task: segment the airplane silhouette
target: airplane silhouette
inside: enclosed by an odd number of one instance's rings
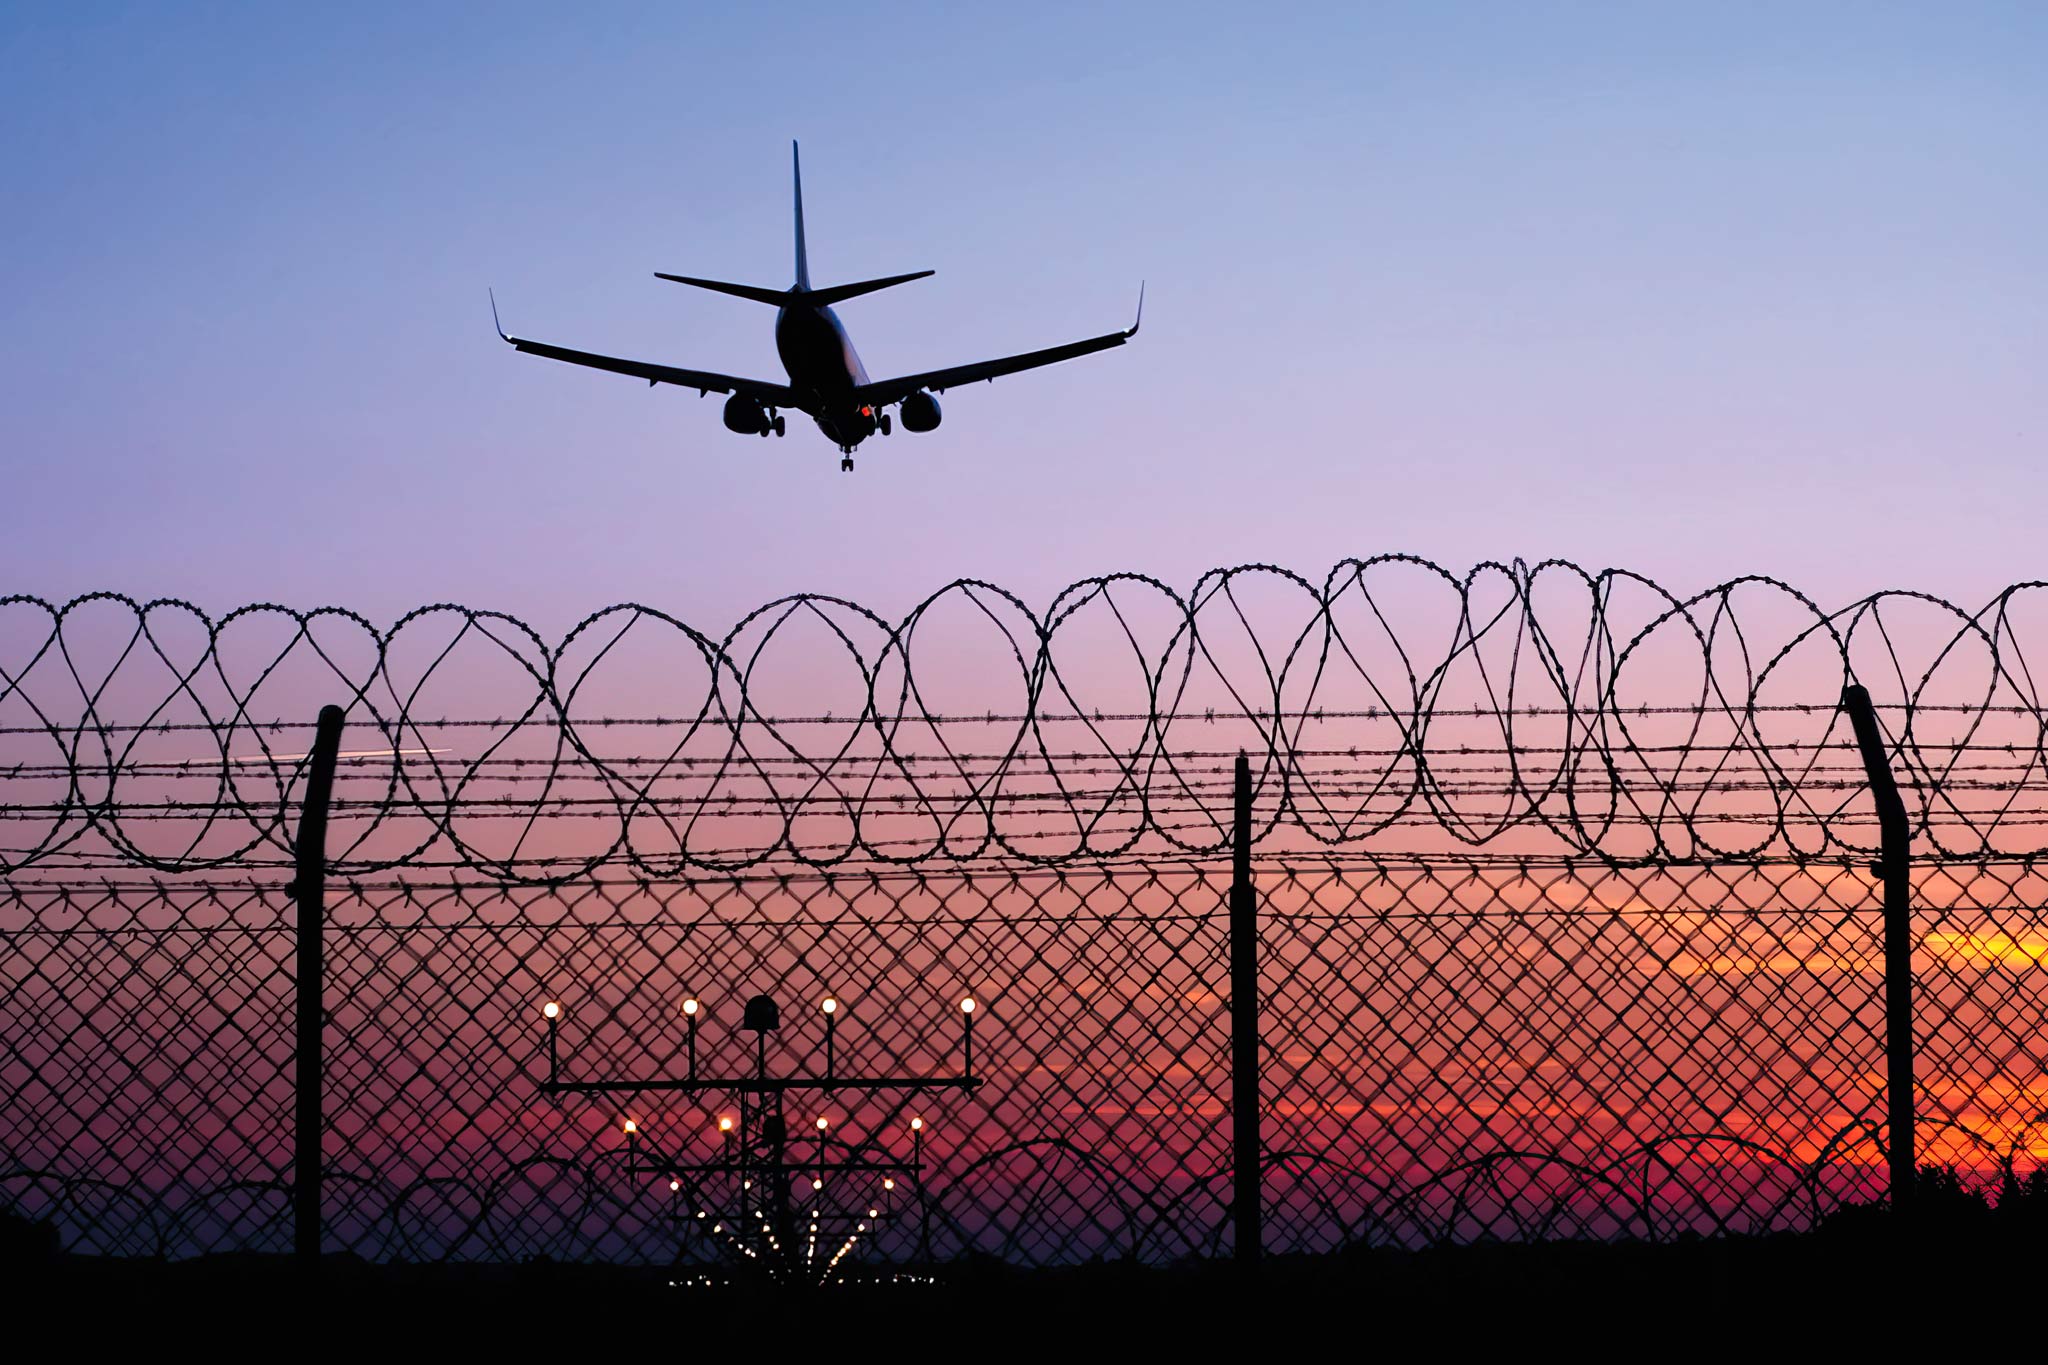
[[[1140,330],[1144,292],[1141,284],[1137,318],[1130,329],[1022,354],[880,381],[871,381],[845,329],[829,305],[933,274],[930,270],[816,289],[811,286],[807,262],[798,147],[792,143],[796,283],[782,290],[655,272],[658,278],[777,306],[776,345],[790,382],[782,384],[595,354],[509,336],[498,322],[493,293],[493,318],[500,337],[521,352],[662,383],[729,394],[723,413],[724,426],[738,434],[784,435],[783,408],[804,412],[842,452],[841,470],[852,471],[854,449],[871,434],[889,435],[893,426],[886,408],[898,405],[902,427],[911,432],[928,432],[940,426],[941,408],[934,395],[951,387],[988,380],[1120,346]]]

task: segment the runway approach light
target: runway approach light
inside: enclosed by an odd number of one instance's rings
[[[626,1119],[623,1124],[623,1130],[625,1134],[630,1135],[634,1134],[638,1131],[636,1122],[631,1119]]]
[[[820,1132],[826,1131],[829,1126],[829,1120],[825,1117],[821,1116],[816,1121],[816,1126]]]
[[[683,1013],[687,1016],[695,1016],[699,1009],[699,1001],[693,997],[683,999],[682,1006]]]
[[[828,995],[820,1002],[820,1010],[827,1015],[832,1015],[837,1011],[839,1002],[832,995]]]
[[[729,1117],[721,1116],[718,1121],[718,1130],[722,1133],[729,1133],[733,1128],[733,1120]]]
[[[913,1117],[910,1122],[910,1127],[913,1132],[921,1131],[925,1127],[923,1117]]]
[[[542,1008],[545,1019],[553,1020],[559,1017],[561,1013],[561,1007],[559,1003],[554,1001],[547,1001]]]
[[[976,1008],[976,1002],[973,997],[969,996],[962,999],[960,1003],[960,1008],[963,1014],[972,1014]]]

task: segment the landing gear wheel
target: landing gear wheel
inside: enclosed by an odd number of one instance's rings
[[[772,428],[767,425],[763,425],[757,434],[764,439],[770,435]]]
[[[841,468],[842,472],[851,472],[854,467],[854,462],[852,456],[843,456],[841,463]]]
[[[886,437],[891,434],[892,426],[891,416],[885,412],[879,416],[878,422],[880,434]]]
[[[784,437],[785,431],[785,420],[782,416],[778,415],[773,419],[772,428],[774,435],[778,438]]]

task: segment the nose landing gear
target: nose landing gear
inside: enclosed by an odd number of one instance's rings
[[[854,468],[854,461],[851,454],[842,456],[841,467],[842,472],[851,472]]]

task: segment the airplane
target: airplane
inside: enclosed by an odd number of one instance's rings
[[[813,289],[807,265],[799,148],[793,140],[795,284],[786,291],[658,272],[656,278],[777,306],[776,346],[790,382],[783,384],[595,354],[506,335],[499,321],[492,293],[493,321],[500,337],[520,352],[680,387],[727,394],[723,422],[733,433],[784,436],[783,408],[805,413],[841,451],[841,471],[852,471],[854,450],[871,434],[891,434],[890,406],[898,407],[902,428],[918,434],[938,428],[943,414],[935,395],[957,386],[1004,376],[1120,346],[1137,334],[1142,318],[1143,284],[1132,328],[1041,350],[876,382],[871,381],[844,327],[830,305],[934,274],[930,270]]]

